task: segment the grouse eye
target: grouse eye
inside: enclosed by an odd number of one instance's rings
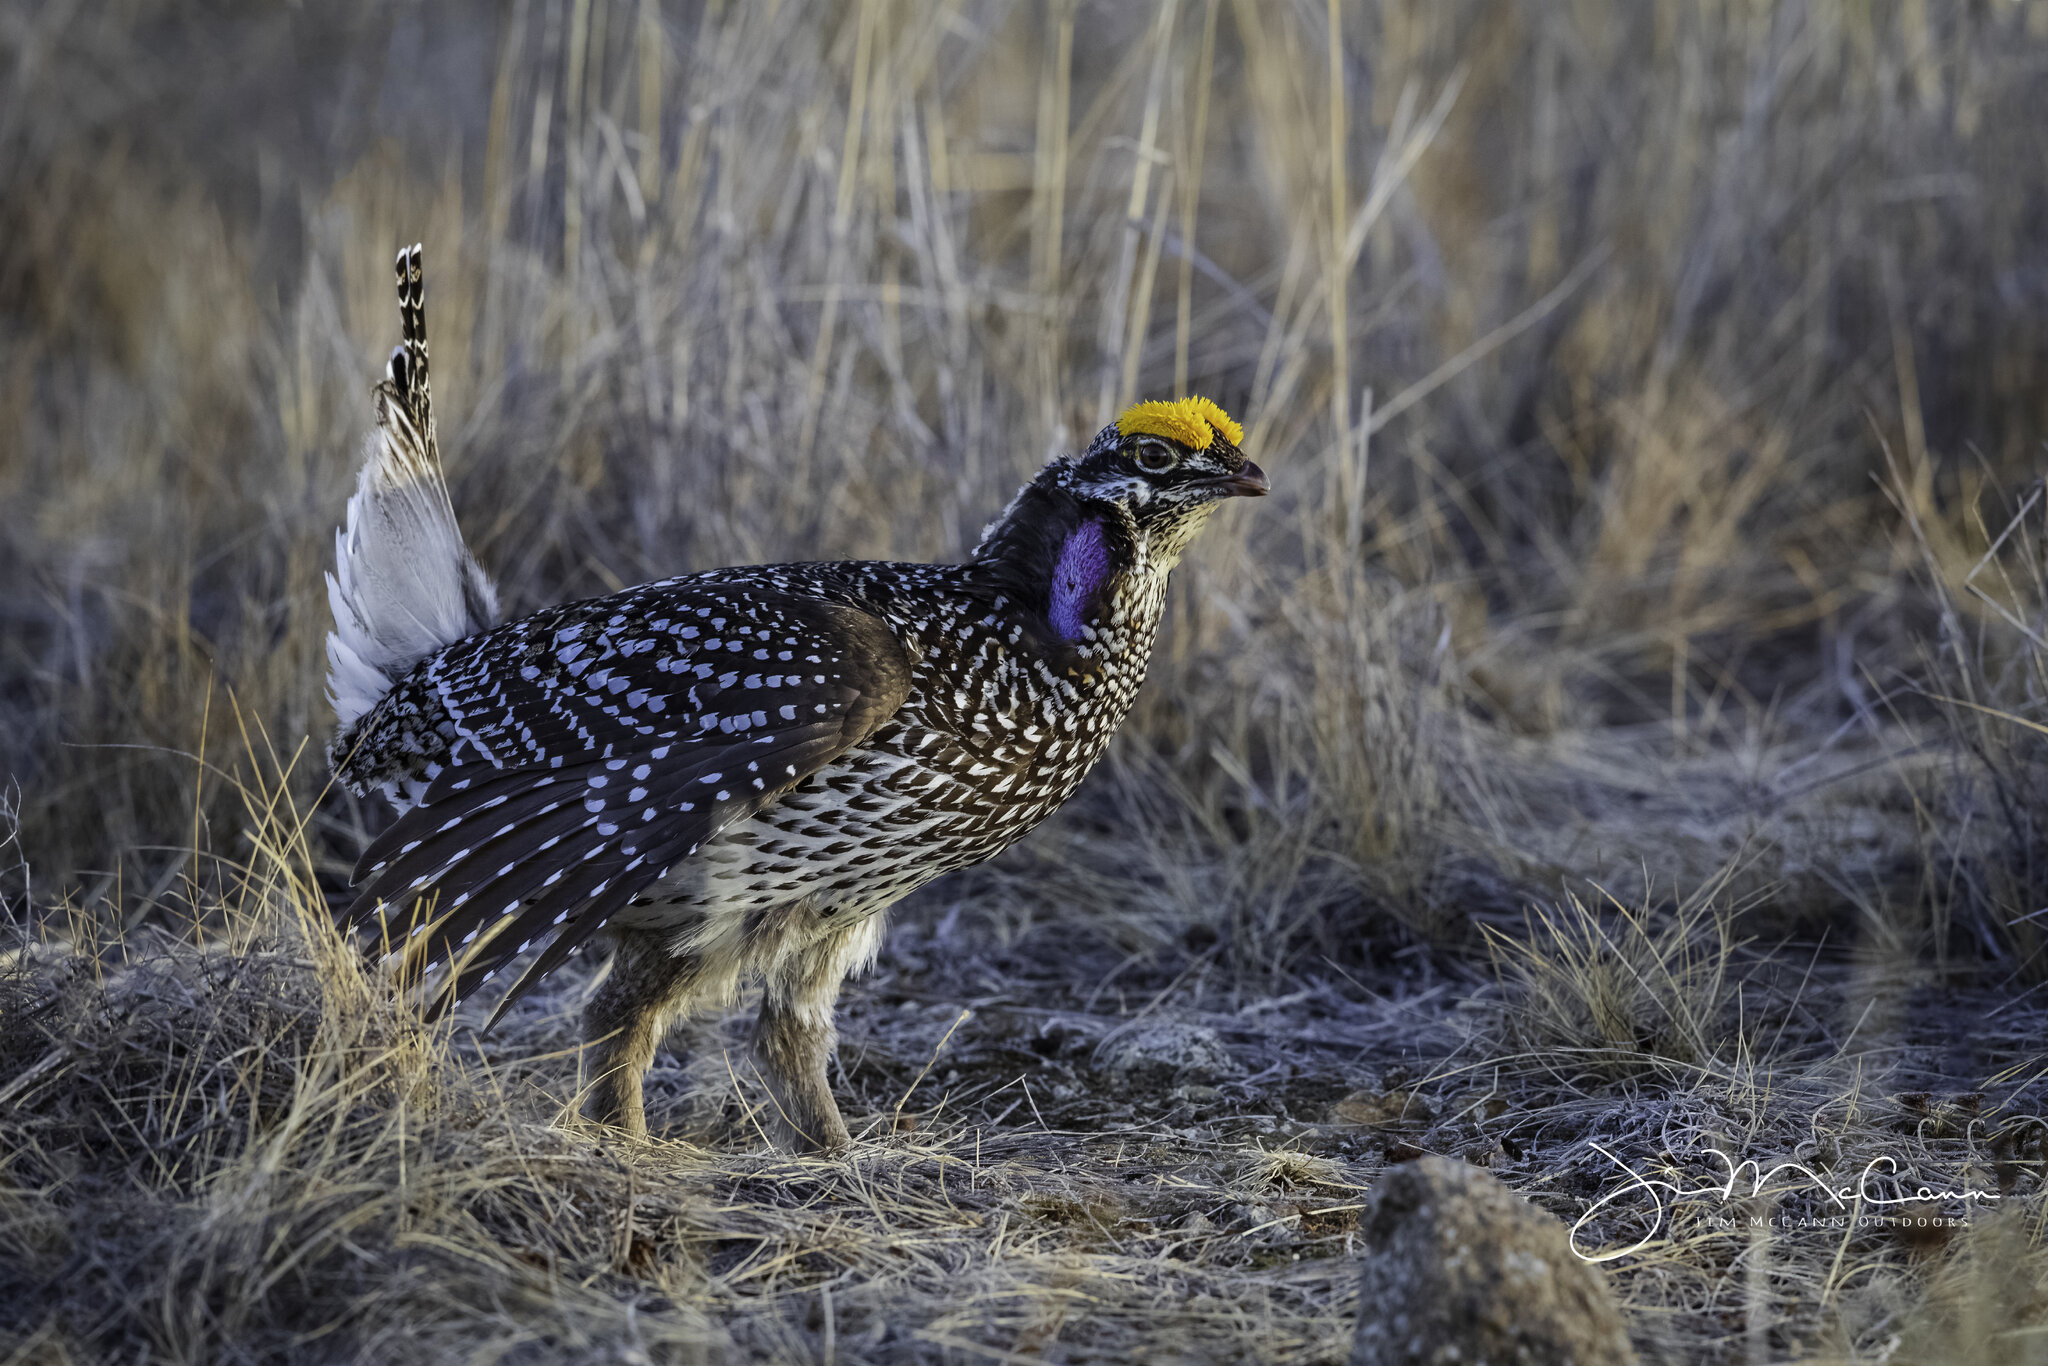
[[[1135,456],[1135,461],[1139,468],[1148,473],[1159,474],[1171,470],[1179,461],[1178,454],[1163,444],[1152,442],[1145,442],[1140,444]]]

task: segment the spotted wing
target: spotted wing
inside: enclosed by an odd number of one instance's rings
[[[457,1001],[534,941],[553,931],[557,938],[507,997],[507,1003],[725,826],[751,815],[874,732],[897,710],[909,691],[909,662],[884,621],[860,606],[774,585],[699,576],[544,612],[458,643],[428,660],[384,703],[401,716],[440,715],[443,733],[414,804],[367,849],[354,872],[361,892],[341,917],[346,926],[411,906],[408,953],[438,963],[460,956],[464,965],[442,1000]]]

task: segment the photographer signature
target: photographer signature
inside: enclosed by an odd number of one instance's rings
[[[1883,1189],[1899,1180],[1899,1163],[1888,1155],[1871,1159],[1849,1184],[1796,1162],[1781,1162],[1765,1170],[1754,1160],[1737,1161],[1717,1148],[1707,1147],[1704,1152],[1721,1163],[1726,1174],[1719,1182],[1692,1187],[1639,1173],[1596,1142],[1591,1146],[1623,1171],[1626,1181],[1590,1206],[1570,1228],[1571,1250],[1584,1261],[1598,1263],[1628,1256],[1648,1248],[1662,1229],[1666,1214],[1665,1202],[1715,1196],[1724,1201],[1761,1196],[1772,1181],[1784,1175],[1799,1178],[1784,1190],[1817,1189],[1840,1209],[1910,1205],[1933,1201],[1997,1201],[1999,1193],[1970,1189],[1936,1189],[1922,1185],[1909,1194],[1885,1194]],[[1579,1246],[1583,1228],[1605,1208],[1634,1191],[1646,1192],[1653,1206],[1650,1230],[1638,1241],[1620,1250],[1588,1251]],[[1747,1178],[1751,1188],[1738,1198],[1737,1186]]]

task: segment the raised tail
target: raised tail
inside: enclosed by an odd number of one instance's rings
[[[395,261],[403,337],[388,359],[385,377],[375,387],[376,425],[343,528],[336,533],[336,569],[326,577],[334,625],[327,639],[328,693],[342,727],[336,748],[344,746],[353,723],[376,704],[422,657],[495,624],[499,612],[495,586],[470,552],[458,529],[441,464],[429,393],[421,246],[400,250]]]

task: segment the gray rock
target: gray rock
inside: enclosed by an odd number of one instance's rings
[[[1144,1020],[1128,1032],[1110,1037],[1098,1054],[1098,1060],[1120,1083],[1144,1082],[1154,1084],[1180,1083],[1207,1084],[1243,1075],[1244,1068],[1235,1061],[1213,1028],[1165,1019]]]
[[[1597,1269],[1571,1252],[1565,1227],[1476,1167],[1431,1155],[1388,1171],[1379,1183],[1360,1225],[1366,1248],[1361,1285],[1361,1313],[1350,1366],[1628,1366],[1636,1360],[1609,1289]]]

